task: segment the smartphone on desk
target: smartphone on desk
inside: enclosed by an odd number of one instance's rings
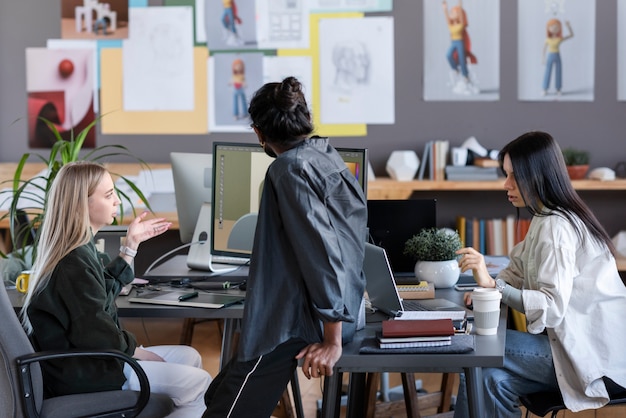
[[[455,290],[460,291],[470,291],[476,288],[481,287],[476,283],[463,283],[461,284],[457,284],[454,286]]]

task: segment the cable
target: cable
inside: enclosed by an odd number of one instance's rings
[[[167,257],[180,250],[197,244],[202,244],[206,243],[206,240],[202,241],[198,241],[185,244],[184,244],[173,249],[164,254],[159,257],[145,270],[144,275],[146,275],[160,262]]]

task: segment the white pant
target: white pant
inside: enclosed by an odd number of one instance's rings
[[[185,345],[166,345],[162,346],[141,347],[164,358],[165,362],[153,361],[143,361],[139,362],[148,377],[151,392],[165,394],[172,398],[177,408],[167,417],[174,418],[200,418],[205,410],[204,395],[211,381],[211,375],[202,368],[202,362],[200,354],[193,348]],[[129,365],[125,365],[124,372],[127,379],[122,388],[126,390],[139,390],[138,378]]]

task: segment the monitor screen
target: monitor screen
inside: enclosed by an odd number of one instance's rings
[[[211,202],[212,194],[212,165],[213,161],[212,154],[206,153],[193,153],[171,152],[170,156],[175,193],[176,205],[179,227],[180,238],[182,243],[191,243],[201,206],[206,202]]]
[[[405,242],[424,228],[436,227],[436,199],[408,199],[406,200],[368,200],[368,224],[370,239],[372,243],[385,249],[388,255],[390,264],[395,274],[402,275],[410,275],[414,274],[415,261],[409,256],[403,254]]]
[[[214,181],[212,213],[211,244],[211,253],[215,256],[238,257],[249,258],[251,251],[251,244],[256,224],[256,215],[258,211],[264,179],[267,169],[274,159],[266,155],[261,146],[257,144],[235,143],[223,143],[215,142],[213,149],[213,177]],[[365,192],[367,184],[367,149],[351,148],[336,148],[338,152],[357,179]]]

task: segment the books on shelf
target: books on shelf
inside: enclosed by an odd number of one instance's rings
[[[428,141],[425,145],[418,174],[418,179],[422,181],[426,175],[431,180],[439,181],[445,180],[445,168],[448,162],[449,144],[449,140],[437,140],[433,141]]]
[[[488,255],[508,255],[513,247],[524,239],[530,225],[530,219],[517,219],[514,215],[510,215],[505,218],[471,218],[460,215],[456,220],[456,227],[460,237],[464,246],[469,246],[474,248],[483,254]]]
[[[498,180],[499,176],[498,167],[481,167],[473,165],[461,166],[453,166],[449,165],[445,167],[445,176],[447,180],[454,181],[487,181]]]
[[[401,299],[433,299],[435,296],[434,285],[425,281],[420,281],[420,284],[412,284],[406,285],[404,284],[396,286]]]

